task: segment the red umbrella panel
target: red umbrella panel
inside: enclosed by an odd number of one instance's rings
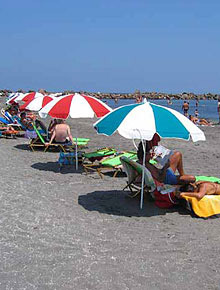
[[[72,118],[92,118],[95,116],[99,118],[103,116],[113,110],[110,107],[100,100],[94,97],[83,95],[76,93],[77,94],[68,95],[54,99],[54,100],[47,104],[44,108],[40,110],[39,114],[43,119],[48,115],[54,118],[62,119],[66,119],[70,116]]]

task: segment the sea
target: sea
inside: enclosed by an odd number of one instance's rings
[[[198,107],[197,107],[196,106],[196,100],[187,100],[188,103],[189,101],[189,112],[188,110],[189,115],[195,115],[195,109],[197,108],[198,112],[199,113],[198,117],[200,118],[204,118],[208,120],[216,123],[219,121],[219,117],[217,109],[217,105],[218,101],[216,100],[199,100],[199,102]],[[181,100],[172,100],[172,104],[168,104],[168,101],[164,99],[150,99],[149,102],[167,107],[176,110],[181,113],[183,113],[182,108],[183,102],[185,101]],[[132,104],[136,103],[134,99],[119,99],[116,103],[114,99],[101,99],[112,108],[116,108],[125,105]]]

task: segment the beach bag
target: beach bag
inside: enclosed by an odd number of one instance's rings
[[[61,165],[71,165],[75,164],[75,152],[60,152],[59,159],[58,158],[58,163]]]
[[[161,193],[160,191],[156,189],[154,192],[155,204],[157,207],[162,208],[170,208],[178,204],[178,201],[174,194],[174,192]]]

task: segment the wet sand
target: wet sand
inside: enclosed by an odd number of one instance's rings
[[[127,198],[128,192],[122,190],[126,183],[126,177],[122,175],[114,179],[109,172],[102,181],[96,173],[85,176],[80,167],[77,173],[74,166],[66,166],[60,174],[57,161],[59,153],[38,151],[33,153],[28,148],[26,138],[1,139],[0,197],[1,205],[0,232],[0,289],[109,289],[119,290],[132,289],[138,290],[149,289],[220,289],[219,259],[220,245],[220,218],[203,219],[194,217],[184,209],[161,210],[155,207],[153,203],[145,202],[143,210],[139,210],[139,200]],[[198,175],[212,175],[220,177],[220,148],[219,144],[220,126],[202,128],[208,141],[195,143],[169,140],[160,143],[171,149],[180,150],[183,154],[186,173]],[[116,134],[111,137],[97,135],[91,124],[96,120],[88,119],[69,120],[73,135],[91,138],[87,151],[106,146],[111,146],[119,150],[134,150],[132,142]]]

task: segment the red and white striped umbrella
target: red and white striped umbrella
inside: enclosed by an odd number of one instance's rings
[[[20,110],[38,111],[40,110],[50,102],[55,99],[53,98],[55,97],[47,96],[41,96],[29,101],[28,101],[24,104],[19,107]]]
[[[25,102],[29,102],[36,98],[41,97],[45,96],[44,95],[38,92],[33,92],[29,93],[25,93],[27,94],[20,93],[17,97],[9,99],[7,102],[7,104],[11,104],[20,102],[21,101]]]
[[[101,117],[113,110],[100,100],[94,97],[83,95],[84,94],[74,93],[76,94],[67,95],[57,98],[52,101],[39,111],[39,115],[44,118],[48,115],[54,118],[62,119],[66,119],[70,116],[72,118],[93,118],[96,114],[96,117]]]
[[[7,104],[12,104],[16,103],[16,99],[19,98],[21,98],[25,96],[25,94],[23,93],[14,93],[16,94],[12,94],[14,95],[8,99],[6,103]]]

